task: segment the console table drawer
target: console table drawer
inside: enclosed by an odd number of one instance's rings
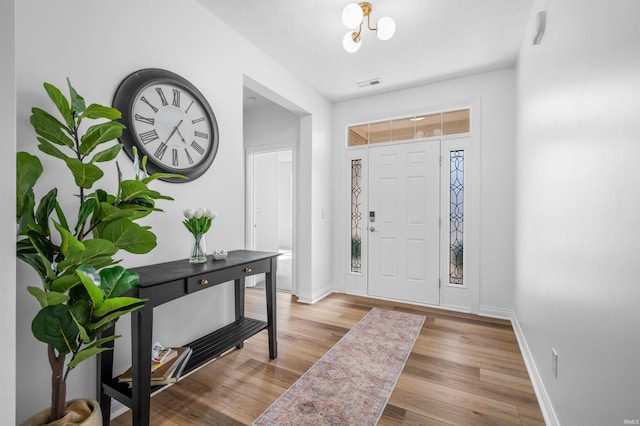
[[[239,266],[233,267],[226,269],[194,276],[186,278],[186,293],[192,293],[219,284],[241,278],[270,271],[270,259],[266,259]]]

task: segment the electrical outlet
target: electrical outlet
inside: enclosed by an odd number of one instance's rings
[[[556,379],[558,378],[558,354],[554,347],[553,349],[552,347],[552,370],[553,374]]]

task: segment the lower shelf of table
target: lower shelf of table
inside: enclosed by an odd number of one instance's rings
[[[185,345],[191,347],[193,351],[184,370],[183,375],[203,365],[212,359],[217,357],[232,348],[242,345],[245,340],[263,330],[267,329],[267,322],[245,317],[239,320]],[[125,383],[119,383],[116,378],[108,382],[103,383],[103,390],[105,394],[121,402],[132,409],[133,404],[132,399],[132,389]],[[151,389],[152,394],[164,386],[154,386]]]

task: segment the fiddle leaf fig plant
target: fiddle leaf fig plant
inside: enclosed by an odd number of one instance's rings
[[[44,172],[40,158],[27,152],[18,152],[16,189],[17,257],[33,268],[40,278],[41,285],[27,287],[41,307],[31,323],[34,338],[47,344],[48,359],[52,370],[51,421],[63,417],[66,404],[66,381],[69,374],[78,364],[109,348],[101,346],[117,337],[99,338],[100,332],[114,325],[119,317],[142,307],[146,301],[124,295],[138,284],[138,274],[120,266],[114,256],[121,250],[137,254],[149,253],[156,245],[156,237],[149,227],[135,222],[160,209],[155,206],[157,200],[173,199],[149,188],[148,184],[158,178],[179,176],[168,174],[146,175],[146,158],[134,160],[134,179],[124,179],[116,161],[117,179],[114,194],[94,186],[105,175],[101,167],[115,160],[123,146],[115,140],[121,136],[124,126],[117,120],[122,116],[118,110],[97,104],[87,105],[68,80],[69,99],[55,86],[45,83],[44,87],[57,111],[56,116],[40,108],[33,108],[30,120],[37,136],[38,148],[42,153],[64,162],[71,175],[73,185],[59,178],[48,177],[45,182],[57,184],[61,188],[71,188],[77,202],[65,212],[58,198],[58,187],[50,188],[38,201],[34,190]]]

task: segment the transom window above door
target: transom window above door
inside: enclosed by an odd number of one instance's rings
[[[466,133],[470,133],[470,108],[452,111],[440,112],[432,114],[412,116],[356,125],[348,127],[348,146],[356,146],[425,138]]]

